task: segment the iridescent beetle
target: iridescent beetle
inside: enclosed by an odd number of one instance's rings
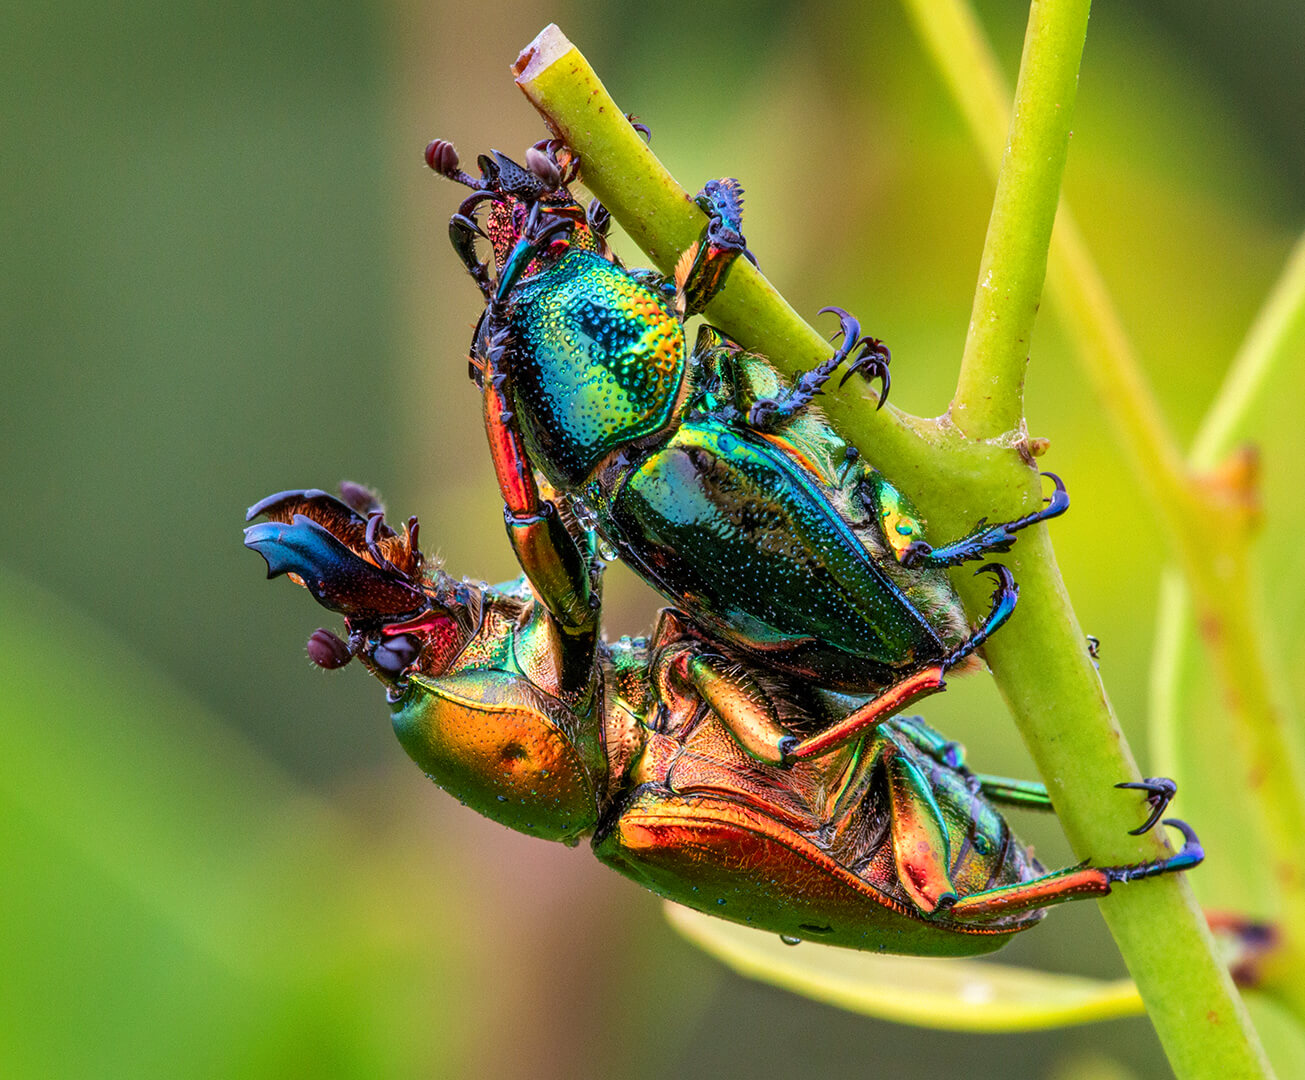
[[[498,589],[461,582],[426,564],[417,546],[417,520],[394,533],[371,493],[349,484],[340,500],[319,490],[286,492],[258,502],[248,514],[272,519],[247,528],[245,544],[265,557],[269,577],[289,573],[324,606],[345,616],[348,641],[320,629],[309,639],[309,654],[321,667],[341,667],[355,656],[386,688],[395,730],[408,755],[440,786],[476,811],[526,834],[573,844],[588,836],[597,858],[660,895],[701,911],[784,935],[854,948],[923,955],[969,955],[991,951],[1058,902],[1107,894],[1113,885],[1192,867],[1204,856],[1188,825],[1168,820],[1186,839],[1181,852],[1151,863],[1045,871],[1011,833],[997,804],[1051,808],[1042,786],[975,775],[965,767],[961,751],[917,719],[894,718],[820,756],[777,769],[742,752],[722,721],[723,711],[768,710],[797,732],[819,729],[840,711],[827,694],[744,666],[731,651],[704,638],[674,610],[664,611],[653,638],[605,644],[598,635],[598,605],[533,594],[524,579]],[[591,596],[597,597],[602,566],[573,542],[583,532],[553,516],[557,531],[539,535],[541,557],[584,566]],[[1173,789],[1167,780],[1145,784],[1152,811],[1139,832],[1155,825]],[[718,671],[725,661],[735,677],[704,686],[694,672]]]
[[[711,181],[696,200],[709,217],[700,241],[685,252],[672,279],[623,269],[606,246],[602,207],[581,208],[568,190],[576,165],[555,142],[535,145],[524,168],[499,153],[479,157],[480,179],[462,172],[452,145],[437,139],[426,150],[431,168],[474,189],[449,224],[453,243],[486,301],[472,347],[472,373],[482,387],[485,422],[513,546],[533,585],[558,591],[542,579],[561,568],[541,562],[532,547],[558,511],[537,489],[535,470],[586,514],[606,544],[701,629],[759,665],[824,688],[871,697],[860,709],[803,738],[762,716],[735,736],[760,761],[791,764],[855,737],[914,698],[942,689],[946,672],[964,663],[1013,610],[1017,592],[1005,568],[984,565],[999,581],[991,611],[971,630],[943,568],[1009,547],[1017,530],[1064,512],[1069,500],[1058,478],[1047,506],[1009,523],[980,526],[956,543],[931,548],[908,501],[842,441],[811,404],[841,364],[888,384],[888,353],[841,310],[840,348],[787,389],[769,365],[705,328],[690,355],[682,322],[710,302],[745,246],[741,231],[741,191],[735,180]],[[477,236],[491,241],[493,264],[479,261]],[[583,585],[569,597],[578,606],[588,602]],[[733,676],[722,668],[714,677],[727,685]]]

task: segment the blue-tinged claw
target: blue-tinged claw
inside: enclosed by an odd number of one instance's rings
[[[249,526],[245,531],[245,545],[263,556],[267,564],[269,578],[288,573],[298,576],[309,591],[323,606],[346,616],[386,618],[414,613],[427,606],[426,595],[395,571],[378,567],[359,556],[320,524],[305,515],[296,513],[290,522],[270,521]]]
[[[1139,827],[1129,831],[1129,835],[1141,835],[1151,830],[1159,820],[1176,794],[1176,783],[1171,779],[1164,777],[1151,777],[1139,782],[1123,782],[1115,784],[1115,788],[1140,790],[1146,793],[1146,800],[1150,808],[1150,813],[1146,821]]]
[[[1040,475],[1050,478],[1055,486],[1052,496],[1047,499],[1048,506],[1038,516],[1039,520],[1046,520],[1063,514],[1069,507],[1070,499],[1064,484],[1058,475],[1050,472],[1044,472]]]

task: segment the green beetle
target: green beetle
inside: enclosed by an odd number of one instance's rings
[[[700,911],[784,935],[859,949],[922,955],[969,955],[990,952],[1061,901],[1107,894],[1115,884],[1189,868],[1204,856],[1189,826],[1170,820],[1186,839],[1182,851],[1151,863],[1045,871],[1013,834],[997,808],[1001,803],[1051,809],[1041,785],[975,775],[960,751],[917,718],[887,718],[855,738],[784,768],[764,764],[740,749],[732,729],[761,713],[800,732],[821,730],[847,708],[835,695],[749,667],[735,651],[708,638],[675,610],[664,611],[651,638],[604,643],[598,634],[598,603],[568,604],[569,594],[535,595],[524,579],[496,588],[456,580],[425,561],[417,545],[416,519],[395,533],[366,489],[350,484],[340,499],[316,490],[279,493],[254,505],[248,514],[271,519],[248,527],[244,543],[265,557],[269,576],[289,574],[346,621],[347,641],[320,629],[309,639],[309,656],[322,667],[341,667],[355,657],[386,687],[394,729],[406,752],[436,783],[475,811],[529,835],[574,844],[588,837],[598,859],[662,896]],[[603,563],[586,552],[585,531],[559,517],[534,537],[541,562],[582,567],[591,597],[597,597]],[[1168,781],[1147,781],[1151,827],[1173,792]]]
[[[426,151],[432,169],[474,189],[450,221],[452,242],[486,301],[471,350],[472,373],[482,388],[484,419],[510,536],[523,570],[533,582],[556,568],[538,563],[525,536],[557,508],[538,492],[537,473],[576,508],[627,564],[708,634],[747,656],[749,664],[871,700],[824,731],[804,738],[782,726],[753,727],[740,741],[761,761],[790,764],[858,733],[915,698],[943,689],[945,674],[962,668],[1014,609],[1017,591],[1004,567],[984,566],[998,581],[990,612],[971,628],[943,568],[1009,548],[1019,530],[1064,512],[1070,502],[1059,479],[1047,505],[1011,522],[980,525],[957,542],[933,548],[908,500],[842,440],[813,406],[814,398],[839,367],[888,383],[888,351],[838,308],[841,343],[835,354],[787,387],[761,357],[746,353],[707,327],[689,351],[683,321],[709,303],[746,247],[741,231],[742,190],[734,180],[711,180],[697,199],[709,222],[670,278],[623,268],[605,245],[602,208],[583,210],[567,188],[576,166],[554,142],[531,147],[525,168],[499,153],[479,158],[479,180],[460,170],[452,145],[437,139]],[[476,237],[491,241],[493,261],[479,261]]]

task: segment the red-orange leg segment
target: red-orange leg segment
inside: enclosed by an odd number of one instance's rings
[[[712,711],[716,713],[746,752],[759,760],[772,765],[780,765],[784,759],[781,749],[786,740],[794,740],[778,722],[774,708],[764,691],[744,672],[721,656],[708,653],[693,654],[687,651],[676,656],[674,663],[677,674],[697,692]]]
[[[945,689],[942,665],[935,665],[913,675],[891,687],[882,694],[859,707],[842,720],[816,734],[789,747],[785,747],[785,761],[795,761],[828,753],[842,744],[863,734],[919,698]]]
[[[1080,867],[1067,869],[1030,881],[973,894],[960,900],[951,907],[949,914],[956,918],[983,918],[1044,907],[1085,896],[1102,896],[1110,893],[1112,885],[1189,869],[1203,861],[1204,852],[1193,830],[1186,823],[1176,819],[1166,819],[1164,823],[1178,829],[1184,836],[1184,847],[1176,854],[1151,862],[1109,867]]]
[[[505,332],[493,335],[486,350],[483,378],[484,422],[495,472],[504,501],[508,536],[520,565],[548,611],[565,627],[589,629],[596,627],[597,613],[593,605],[589,571],[583,554],[566,529],[553,503],[542,499],[520,433],[514,422],[506,390],[507,376],[501,365],[506,342]]]
[[[885,765],[889,791],[893,854],[900,882],[918,908],[925,914],[956,904],[957,895],[949,873],[950,847],[947,827],[928,780],[910,758],[900,752],[891,737],[879,741],[876,748]]]

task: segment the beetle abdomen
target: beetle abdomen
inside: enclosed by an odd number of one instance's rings
[[[602,779],[592,776],[572,733],[576,724],[560,701],[547,695],[527,679],[499,671],[474,670],[430,680],[415,675],[392,718],[396,734],[409,755],[432,780],[470,808],[513,829],[546,839],[571,840],[592,830],[597,818],[596,788]]]
[[[855,874],[809,840],[777,822],[728,800],[703,796],[682,797],[649,791],[626,809],[595,846],[596,857],[660,895],[702,912],[791,937],[859,949],[917,955],[975,955],[998,950],[1019,927],[1012,919],[1001,927],[933,925],[898,901]]]

